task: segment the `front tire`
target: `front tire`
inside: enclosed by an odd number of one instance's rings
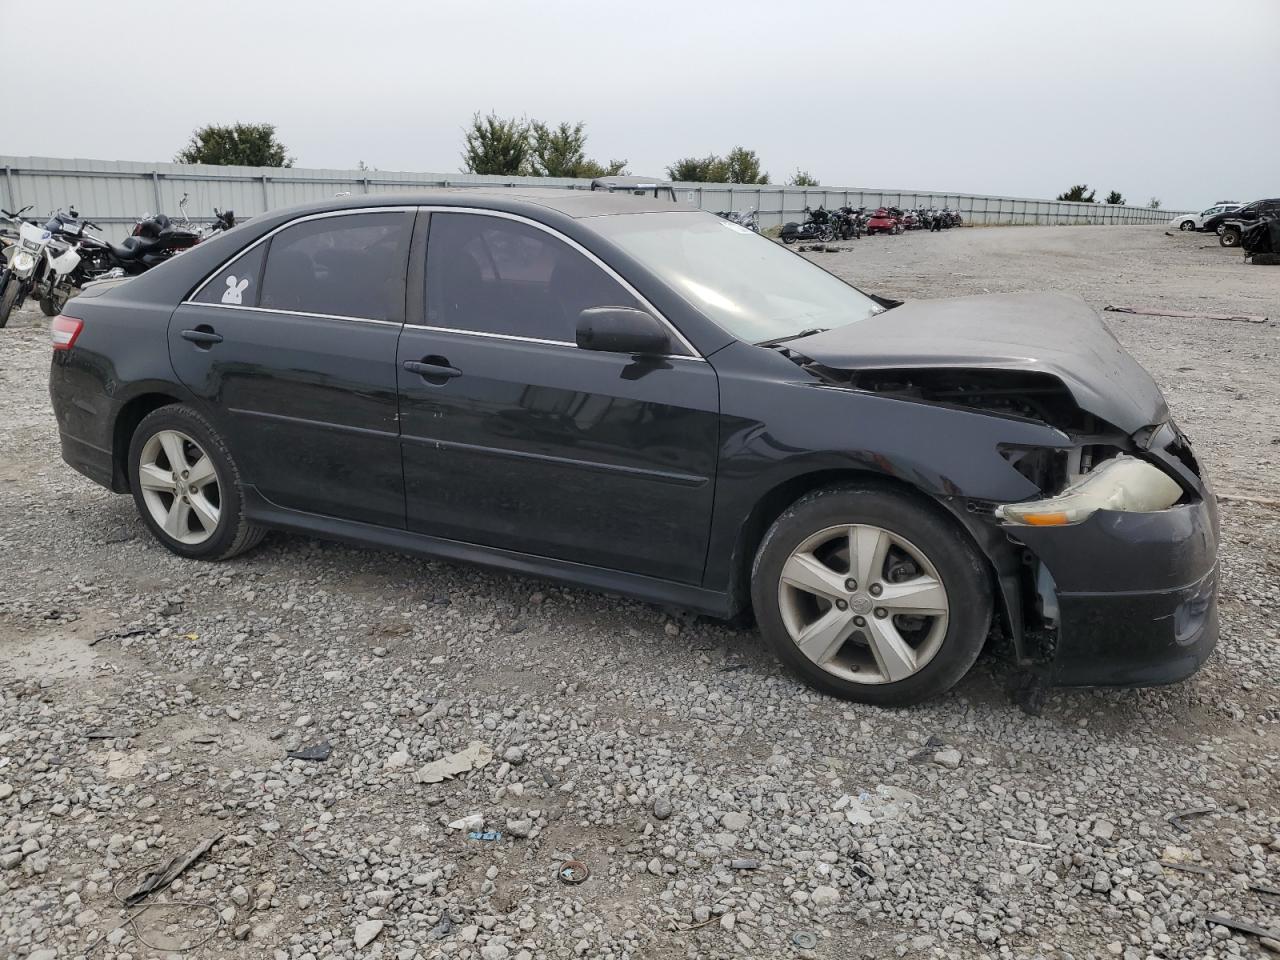
[[[226,560],[259,544],[266,530],[248,522],[243,516],[243,496],[239,472],[224,440],[200,413],[182,404],[158,408],[141,421],[130,442],[128,466],[130,484],[138,512],[155,538],[172,552],[190,559]]]
[[[991,626],[993,590],[985,562],[964,532],[939,508],[913,498],[872,487],[843,486],[822,489],[804,497],[783,512],[767,532],[757,553],[752,574],[753,609],[761,630],[777,656],[813,686],[846,699],[887,706],[911,705],[946,692],[966,674],[980,653]]]
[[[1184,232],[1194,230],[1194,222],[1190,220],[1183,220],[1179,225],[1179,229]]]
[[[1241,229],[1232,225],[1224,228],[1219,238],[1221,247],[1236,247],[1240,245],[1241,239]]]
[[[22,283],[11,276],[0,294],[0,328],[4,328],[7,324],[11,314],[14,309],[22,291]]]

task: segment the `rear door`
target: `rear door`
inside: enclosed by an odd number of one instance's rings
[[[307,512],[403,528],[404,495],[397,422],[396,343],[403,323],[405,276],[414,212],[398,207],[306,217],[282,228],[235,259],[178,308],[169,325],[170,354],[177,376],[200,397],[228,439],[245,481],[276,505]]]
[[[436,536],[689,583],[700,583],[707,547],[718,440],[718,387],[715,372],[673,333],[671,357],[648,359],[579,349],[574,342],[578,313],[589,306],[646,306],[600,262],[549,228],[509,216],[464,212],[432,212],[425,262],[425,289],[410,290],[411,314],[399,346],[402,443],[409,529]],[[420,254],[415,248],[411,277],[422,277]]]

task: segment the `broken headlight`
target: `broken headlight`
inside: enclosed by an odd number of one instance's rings
[[[1040,526],[1059,526],[1081,522],[1100,510],[1128,512],[1154,512],[1172,507],[1182,496],[1183,490],[1171,477],[1154,465],[1130,456],[1121,455],[1108,460],[1064,489],[1061,493],[1049,498],[999,506],[995,512],[997,518],[1009,524]]]

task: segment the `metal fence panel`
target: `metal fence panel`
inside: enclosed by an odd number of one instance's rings
[[[241,219],[272,209],[319,200],[339,194],[386,194],[442,187],[513,186],[542,189],[587,189],[590,181],[561,178],[492,177],[463,173],[400,172],[293,168],[267,168],[34,157],[0,156],[0,206],[10,209],[33,203],[33,214],[43,216],[70,205],[102,226],[113,240],[127,235],[139,217],[160,211],[176,218],[183,195],[188,197],[188,214],[199,223],[212,222],[214,207],[234,210]],[[834,186],[807,188],[773,185],[677,183],[677,198],[695,207],[713,212],[757,210],[762,228],[801,218],[805,207],[948,207],[959,210],[967,223],[982,224],[1164,223],[1182,211],[984,195]]]

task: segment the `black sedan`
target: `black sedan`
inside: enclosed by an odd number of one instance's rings
[[[1008,637],[1019,661],[1053,684],[1156,684],[1194,673],[1216,644],[1217,519],[1214,499],[1158,388],[1079,297],[1040,293],[901,303],[867,295],[779,245],[720,218],[666,202],[602,192],[462,190],[396,197],[355,197],[265,214],[132,281],[91,286],[54,321],[51,391],[67,463],[115,492],[130,493],[153,536],[180,557],[220,561],[253,547],[270,527],[488,565],[729,617],[750,611],[779,657],[815,685],[842,696],[882,704],[911,703],[946,691],[966,673],[994,632]]]

